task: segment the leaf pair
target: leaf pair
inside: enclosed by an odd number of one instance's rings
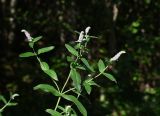
[[[85,58],[81,58],[81,60],[86,67],[91,71],[94,72],[94,71],[93,67],[91,67],[87,60]]]
[[[45,62],[40,62],[41,69],[54,80],[58,81],[57,75],[55,71],[54,70],[49,68],[49,65]]]
[[[105,69],[106,70],[108,66],[105,66],[104,62],[102,62],[104,61],[100,59],[98,62],[98,68],[100,73],[101,73],[106,77],[112,81],[116,82],[117,83],[116,79],[110,74],[109,73],[105,73]]]
[[[56,90],[53,86],[46,84],[41,84],[37,85],[35,88],[34,86],[34,90],[38,90],[39,89],[44,91],[47,92],[51,93],[55,96],[60,96],[67,100],[72,102],[76,105],[79,110],[83,115],[83,116],[87,116],[87,112],[85,108],[81,103],[82,102],[79,102],[77,98],[71,95],[62,94]],[[59,112],[55,111],[56,110],[47,109],[46,111],[52,115],[55,116],[61,116]]]
[[[69,52],[73,55],[78,57],[79,55],[77,50],[76,52],[76,49],[71,46],[67,44],[65,44],[65,46]],[[94,72],[94,69],[93,69],[85,58],[81,58],[82,63],[91,71]],[[69,61],[74,61],[70,58],[72,57],[67,57],[68,62]]]
[[[70,53],[75,56],[76,56],[80,55],[78,53],[78,51],[77,51],[71,46],[67,44],[65,44],[65,46]]]
[[[42,36],[39,36],[35,38],[32,38],[32,41],[29,41],[29,47],[32,48],[33,48],[35,43],[39,41],[41,38],[42,40]]]
[[[92,89],[92,85],[100,86],[93,81],[94,80],[88,79],[84,81],[83,84],[84,87],[87,93],[90,94]]]
[[[37,53],[38,55],[44,53],[48,52],[54,49],[54,46],[48,46],[50,47],[46,47],[38,49]],[[30,52],[24,52],[26,53],[22,53],[18,56],[21,57],[27,57],[36,56],[36,53]]]
[[[77,90],[79,93],[81,89],[81,79],[80,75],[77,71],[76,69],[72,68],[71,69],[71,73],[70,71],[71,75],[71,78],[73,81],[74,86]]]

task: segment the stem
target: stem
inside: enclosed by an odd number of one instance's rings
[[[59,86],[57,84],[54,80],[53,81],[57,88],[60,93],[60,91]]]
[[[75,89],[76,88],[70,88],[70,89],[62,93],[64,94],[69,92]]]
[[[53,81],[57,88],[60,93],[62,93],[69,80],[70,76],[70,73],[72,72],[70,72],[64,85],[61,91],[60,90],[58,85],[57,84],[53,79]],[[33,52],[35,53],[36,57],[40,64],[41,64],[41,62],[40,58],[39,58],[37,53],[36,52],[34,48],[32,48]],[[57,108],[60,102],[61,98],[61,95],[60,98],[59,96],[54,110],[57,110]],[[78,60],[78,59],[77,58],[77,60]]]
[[[107,65],[104,70],[91,79],[90,80],[90,81],[97,78],[98,77],[102,74],[103,74],[103,73],[108,67]]]
[[[61,98],[62,97],[58,97],[58,99],[54,110],[56,111],[57,108],[60,102]]]
[[[69,74],[64,84],[60,93],[64,94],[70,91],[75,89],[76,88],[72,88],[64,92],[63,92],[70,78],[71,73],[71,69],[69,73]],[[60,102],[61,98],[61,95],[58,99],[54,110],[56,110]],[[76,63],[78,61],[79,57],[78,55],[75,61]],[[81,55],[81,48],[80,50],[80,55]],[[79,98],[79,95],[78,96]],[[80,57],[81,57],[81,56],[80,56]]]
[[[13,99],[9,98],[11,99],[0,109],[0,113],[3,112],[3,111],[8,105],[11,101]]]
[[[36,57],[40,64],[41,64],[41,62],[40,58],[39,58],[37,53],[36,52],[34,48],[32,48],[33,52],[35,53]],[[61,99],[61,97],[58,97],[58,99],[54,110],[56,110],[58,106]],[[60,90],[56,82],[53,80],[53,81],[57,88],[60,93]]]
[[[62,93],[68,82],[71,74],[71,70],[70,72],[65,83],[62,88],[61,93]]]
[[[70,77],[71,72],[70,70],[69,76],[68,74],[67,80],[66,80],[64,85],[63,86],[61,91],[59,92],[62,93],[63,93],[63,91],[65,88],[68,82]],[[61,95],[60,98],[59,96],[54,110],[56,110],[60,102],[61,98]]]
[[[32,48],[33,52],[35,53],[36,57],[39,62],[40,64],[41,62],[40,58],[39,58],[37,53],[36,52],[34,48]]]

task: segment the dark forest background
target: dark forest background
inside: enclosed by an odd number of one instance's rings
[[[19,54],[28,50],[30,50],[21,29],[25,29],[29,31],[34,38],[42,34],[43,38],[38,44],[40,46],[45,46],[54,45],[56,49],[42,56],[56,71],[58,75],[63,77],[67,72],[66,51],[64,45],[66,43],[76,41],[78,37],[74,32],[75,30],[79,31],[84,30],[87,26],[91,26],[90,34],[98,37],[98,39],[92,39],[89,45],[90,51],[88,55],[91,60],[96,60],[99,58],[110,58],[115,54],[121,50],[126,50],[127,53],[121,57],[119,61],[112,66],[109,71],[118,80],[118,85],[103,78],[97,80],[99,85],[103,88],[94,88],[90,96],[85,95],[85,98],[81,98],[82,103],[84,104],[88,111],[89,116],[160,116],[160,32],[160,0],[0,0],[0,94],[3,94],[7,98],[9,98],[9,92],[21,94],[16,100],[19,104],[15,107],[7,108],[4,113],[4,116],[46,116],[48,115],[44,110],[55,105],[56,98],[54,98],[48,94],[38,92],[33,90],[33,87],[39,83],[47,82],[51,83],[49,79],[41,71],[39,65],[34,58],[24,59],[19,58]],[[63,84],[65,79],[61,78]]]

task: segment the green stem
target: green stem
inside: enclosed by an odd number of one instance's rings
[[[58,85],[53,79],[53,81],[57,88],[60,93],[60,90]]]
[[[70,78],[71,73],[71,69],[69,73],[69,74],[65,83],[62,88],[61,93],[63,93],[63,91],[67,84]]]
[[[58,99],[54,110],[56,111],[61,99],[61,97],[58,97]]]
[[[9,98],[11,99],[0,109],[0,113],[3,112],[3,111],[8,105],[11,101],[13,99]]]
[[[64,84],[61,91],[59,92],[63,93],[63,91],[65,88],[70,78],[71,70],[67,78],[67,79]],[[61,98],[61,95],[60,98],[59,96],[54,110],[56,110],[60,102]]]
[[[107,65],[104,70],[91,79],[90,80],[90,81],[97,78],[98,77],[104,73],[104,72],[108,67]]]
[[[65,87],[68,82],[70,75],[69,73],[69,75],[61,91],[60,91],[59,87],[55,81],[53,79],[53,81],[56,86],[58,90],[58,91],[62,93]],[[34,48],[32,48],[33,52],[35,53],[36,57],[40,64],[41,64],[41,62],[40,58],[39,58],[37,53],[36,52]],[[60,102],[61,98],[62,97],[58,97],[58,99],[54,110],[56,110]]]
[[[65,91],[64,93],[63,91],[63,94],[67,93],[75,89],[76,88],[70,88],[70,89]]]
[[[34,48],[32,48],[33,52],[35,53],[36,57],[39,62],[40,64],[41,62],[40,58],[39,58],[37,53],[36,52]]]

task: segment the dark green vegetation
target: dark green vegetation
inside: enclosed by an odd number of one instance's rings
[[[68,63],[65,55],[67,51],[64,46],[65,43],[76,41],[78,37],[74,30],[80,31],[89,26],[92,28],[90,32],[91,35],[99,35],[98,39],[92,39],[89,45],[89,52],[88,57],[92,63],[94,59],[100,58],[104,60],[111,57],[120,50],[124,49],[127,53],[114,65],[108,70],[117,79],[118,85],[105,79],[97,79],[98,83],[102,88],[94,88],[90,97],[86,94],[80,98],[85,107],[87,108],[89,116],[121,115],[126,116],[144,116],[159,116],[160,112],[160,91],[159,87],[160,83],[160,65],[159,61],[160,57],[160,1],[156,0],[125,0],[127,1],[118,0],[113,2],[110,0],[71,0],[44,0],[1,0],[0,3],[0,57],[0,93],[9,98],[9,92],[16,92],[21,95],[16,99],[19,104],[15,107],[7,108],[4,113],[4,116],[46,116],[44,109],[54,106],[57,99],[55,99],[49,94],[38,92],[33,90],[34,86],[40,83],[52,83],[49,78],[47,79],[45,74],[40,71],[39,65],[34,58],[30,58],[26,61],[18,57],[19,53],[29,50],[28,44],[24,39],[24,35],[20,32],[22,28],[29,31],[34,38],[42,34],[44,40],[37,43],[42,47],[49,45],[54,45],[55,49],[41,57],[47,60],[47,61],[56,71],[60,71],[57,75],[63,75],[68,73],[69,69],[67,69]],[[66,79],[60,78],[60,80],[63,84]]]

